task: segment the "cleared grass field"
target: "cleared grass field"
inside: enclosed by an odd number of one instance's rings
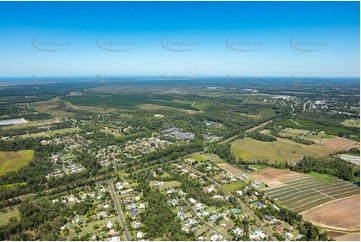
[[[8,210],[4,212],[0,213],[0,226],[3,225],[4,225],[8,222],[9,218],[14,217],[18,217],[19,215],[19,211],[17,208],[13,210]]]
[[[348,127],[358,127],[359,129],[360,125],[360,119],[346,119],[348,120],[344,120],[341,124]]]
[[[161,190],[159,191],[163,191],[167,189],[176,187],[181,186],[181,183],[177,181],[165,181],[164,183],[163,181],[163,186],[159,186],[157,187]],[[158,181],[152,181],[149,185],[153,187],[157,185]]]
[[[298,161],[304,156],[314,156],[319,158],[320,154],[314,151],[305,148],[304,145],[301,145],[294,142],[282,139],[272,142],[267,142],[259,141],[248,137],[244,139],[240,139],[233,142],[231,147],[232,151],[237,158],[241,158],[245,160],[252,161],[257,161],[268,160],[269,162],[282,161]]]
[[[298,137],[304,139],[315,141],[321,141],[334,138],[337,136],[329,135],[320,132],[318,133],[311,134],[309,130],[297,129],[289,128],[285,128],[278,134],[285,136]]]
[[[228,184],[223,186],[224,189],[229,192],[231,191],[245,187],[247,185],[243,182],[235,182],[237,183]]]
[[[12,152],[6,152],[0,151],[0,175],[2,175],[8,172],[15,171],[16,171],[22,167],[26,166],[31,159],[32,159],[34,154],[34,150],[20,150],[22,151]]]
[[[163,109],[170,110],[179,111],[187,113],[196,113],[200,111],[195,110],[191,110],[179,108],[172,107],[159,105],[153,104],[141,104],[136,106],[137,108],[145,110],[159,110]]]
[[[197,109],[200,110],[204,111],[206,107],[208,107],[210,103],[209,102],[195,101],[192,105],[192,107]]]
[[[218,155],[210,153],[196,153],[192,155],[192,158],[198,161],[203,161],[208,160],[217,164],[222,164],[226,163],[225,161],[220,158],[219,157]]]
[[[68,112],[62,109],[63,102],[58,98],[54,98],[54,99],[46,101],[44,101],[36,102],[30,105],[30,107],[34,108],[36,111],[49,114],[60,119],[64,119],[66,118],[73,117],[74,115],[74,113],[70,112]]]
[[[201,162],[207,160],[204,156],[199,154],[194,154],[196,155],[192,155],[192,158],[197,161]]]
[[[64,129],[48,131],[41,132],[29,134],[20,135],[19,137],[26,138],[30,138],[30,137],[34,138],[36,137],[40,137],[44,136],[45,137],[49,137],[57,134],[72,133],[78,132],[81,130],[78,128],[67,128],[65,129]]]

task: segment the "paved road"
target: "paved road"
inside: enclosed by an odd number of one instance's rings
[[[240,204],[241,208],[249,214],[256,222],[268,235],[271,239],[273,241],[277,241],[277,239],[276,238],[272,236],[272,231],[265,227],[264,226],[261,220],[255,215],[251,209],[250,209],[244,204],[242,200],[234,196],[231,193],[224,190],[222,186],[211,178],[207,177],[207,179],[213,183],[217,188],[226,194],[231,197],[234,197],[239,204]],[[188,165],[183,162],[182,164],[186,166],[187,168],[192,170],[194,172],[200,174],[198,175],[203,175],[202,173],[192,167]]]
[[[118,202],[114,193],[113,187],[111,182],[109,181],[111,180],[107,180],[107,182],[109,186],[111,193],[113,199],[119,216],[122,224],[122,227],[125,233],[127,241],[129,241],[131,240],[127,230],[126,226],[124,222],[123,216],[123,212],[122,212],[121,208],[119,208]]]
[[[201,218],[200,218],[190,205],[184,200],[183,199],[181,200],[180,201],[185,204],[190,208],[192,212],[197,218],[199,220],[205,225],[212,230],[217,233],[229,239],[232,239],[232,237],[221,232],[220,232],[213,227],[207,223]]]

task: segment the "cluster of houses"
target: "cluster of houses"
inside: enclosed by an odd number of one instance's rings
[[[46,176],[47,180],[52,177],[56,178],[61,177],[65,174],[74,174],[79,173],[84,171],[85,169],[80,163],[74,162],[74,158],[75,158],[72,154],[73,150],[83,148],[88,146],[89,142],[85,140],[82,136],[76,134],[72,136],[67,136],[59,138],[54,138],[50,140],[45,140],[41,141],[41,145],[48,145],[52,144],[55,145],[64,144],[65,146],[63,150],[60,153],[54,154],[50,157],[50,162],[56,166],[53,171]]]
[[[78,148],[82,145],[85,145],[91,143],[91,142],[86,140],[85,138],[78,134],[73,134],[75,135],[72,135],[45,140],[40,141],[40,144],[43,145],[55,145],[64,144],[66,145],[65,149],[68,150],[70,150]]]
[[[127,141],[126,144],[128,144],[124,147],[123,152],[130,153],[134,155],[137,155],[149,153],[153,152],[159,149],[163,149],[170,146],[172,143],[169,141],[163,140],[158,137],[148,137],[150,138],[135,139],[137,140]]]
[[[239,181],[240,179],[232,175],[229,175],[231,174],[224,172],[226,173],[219,174],[219,178],[218,180],[221,184],[226,185],[224,184],[229,184],[234,183]]]
[[[110,164],[114,164],[118,163],[122,161],[122,155],[130,159],[134,159],[142,157],[142,155],[153,152],[160,149],[163,149],[170,146],[172,143],[169,141],[163,140],[156,136],[154,136],[147,138],[137,139],[125,142],[124,146],[113,145],[103,148],[98,149],[93,153],[99,161],[102,166],[109,166]]]
[[[103,235],[106,237],[112,236],[113,237],[118,235],[119,233],[116,228],[115,224],[117,223],[113,202],[109,193],[105,185],[100,183],[93,187],[88,187],[88,189],[82,191],[78,191],[74,194],[72,194],[52,199],[52,203],[56,204],[61,202],[64,205],[74,210],[73,212],[75,216],[70,220],[72,221],[59,228],[62,230],[66,229],[75,228],[79,226],[84,226],[84,221],[91,219],[98,221],[98,226],[104,228],[100,233],[104,233]],[[95,210],[93,211],[93,215],[89,216],[85,216],[79,215],[79,213],[74,206],[75,203],[82,203],[87,201],[91,201],[95,206]],[[76,236],[80,236],[81,234],[77,232]]]
[[[77,163],[75,163],[71,160],[67,160],[67,161],[63,163],[62,168],[63,166],[63,170],[68,176],[68,174],[79,173],[85,170],[85,169],[81,164]]]
[[[146,202],[142,200],[138,192],[134,191],[131,185],[128,181],[124,181],[122,182],[117,182],[115,185],[116,191],[120,194],[122,203],[123,204],[125,205],[125,215],[129,217],[131,217],[131,228],[137,230],[136,237],[139,241],[140,240],[144,237],[143,231],[138,231],[142,224],[139,220],[140,218],[140,214],[144,212],[146,209]]]

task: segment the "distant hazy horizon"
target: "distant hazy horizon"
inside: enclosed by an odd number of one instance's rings
[[[282,76],[287,77],[293,74],[302,77],[359,77],[360,55],[359,2],[0,2],[0,77],[31,77],[36,73],[41,76],[94,76],[98,75],[157,76],[165,74],[175,76],[224,76],[229,74],[236,76]]]

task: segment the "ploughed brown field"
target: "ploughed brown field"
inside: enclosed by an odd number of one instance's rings
[[[339,241],[359,241],[360,239],[360,232],[354,233],[347,233],[332,231],[326,231],[329,237],[334,240]]]
[[[331,228],[352,231],[360,229],[360,196],[358,195],[353,196],[330,202],[319,206],[306,211],[301,214],[307,220],[322,227],[326,227]]]
[[[325,140],[324,140],[318,143],[338,150],[348,150],[355,147],[359,146],[359,143],[356,142],[348,139],[337,137],[336,138]]]
[[[289,180],[294,180],[300,178],[307,177],[307,175],[295,172],[289,170],[283,169],[265,168],[260,171],[260,173],[251,175],[254,179],[258,180],[266,184],[271,187],[276,187],[285,185],[287,184],[283,183]]]
[[[326,139],[319,141],[315,140],[316,144],[310,145],[305,147],[308,149],[323,155],[327,155],[333,153],[345,150],[348,150],[352,148],[359,147],[359,143],[351,140],[339,137],[334,137],[336,138]]]

